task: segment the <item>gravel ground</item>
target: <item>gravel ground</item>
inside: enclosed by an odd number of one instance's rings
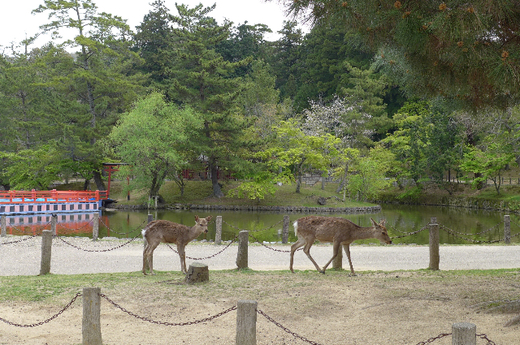
[[[95,242],[87,238],[60,237],[53,240],[51,260],[51,273],[60,274],[77,274],[139,271],[142,267],[142,239],[138,238],[134,240],[104,239]],[[518,268],[520,264],[520,245],[440,245],[440,270],[447,270]],[[414,270],[427,268],[429,264],[429,246],[401,245],[351,245],[351,252],[353,264],[356,271],[371,271]],[[15,237],[9,236],[0,239],[0,276],[21,275],[36,275],[40,273],[41,250],[41,237]],[[230,246],[199,242],[192,242],[186,248],[187,266],[196,259],[208,265],[210,269],[219,270],[236,268],[236,259],[238,246],[235,242]],[[251,244],[248,249],[248,267],[254,270],[288,270],[290,245],[274,244]],[[169,271],[180,270],[179,256],[164,244],[162,244],[154,251],[154,269],[161,271]],[[311,254],[321,267],[329,260],[332,254],[331,244],[315,244],[311,249]],[[295,254],[294,270],[314,269],[314,266],[301,250]],[[348,269],[348,261],[344,256],[343,267]]]

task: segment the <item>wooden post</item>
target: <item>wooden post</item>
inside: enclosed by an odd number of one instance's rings
[[[5,215],[1,215],[3,216],[0,216],[1,230],[1,237],[6,237],[6,233],[7,217]]]
[[[439,252],[439,244],[440,240],[439,235],[439,226],[437,223],[437,218],[432,216],[429,226],[429,241],[430,257],[429,270],[439,270],[440,255]]]
[[[469,323],[456,323],[452,325],[452,345],[476,345],[476,325]]]
[[[256,345],[256,332],[257,310],[257,302],[250,300],[242,300],[237,302],[237,312],[236,345]]]
[[[510,219],[510,215],[505,215],[504,218],[504,239],[506,244],[510,244],[511,242],[511,232]]]
[[[343,252],[343,248],[344,247],[340,246],[337,256],[334,258],[333,263],[333,269],[338,270],[342,270]]]
[[[289,229],[290,220],[288,215],[286,215],[283,217],[283,221],[282,238],[282,243],[284,244],[288,243]]]
[[[52,240],[53,234],[52,230],[42,230],[42,237],[41,260],[41,264],[40,275],[44,275],[50,273],[51,262],[51,258]]]
[[[51,219],[51,230],[53,235],[57,235],[57,216],[56,214],[52,214]]]
[[[220,245],[222,240],[222,225],[223,219],[222,221],[222,216],[217,216],[216,219],[216,226],[215,243],[216,245]]]
[[[83,345],[102,345],[102,341],[100,321],[100,288],[83,288],[83,312],[82,329]]]
[[[98,240],[99,232],[99,213],[95,213],[94,215],[93,224],[93,234],[92,232],[93,241],[97,241]]]
[[[248,268],[248,245],[249,231],[245,230],[243,230],[239,232],[238,243],[238,249],[236,262],[238,269],[244,269]]]

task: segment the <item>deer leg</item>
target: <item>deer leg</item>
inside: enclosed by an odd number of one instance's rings
[[[296,250],[304,245],[305,245],[305,240],[298,238],[297,242],[295,243],[291,246],[290,261],[290,270],[293,274],[294,272],[293,268],[294,254]]]
[[[332,257],[323,268],[323,272],[321,273],[325,273],[325,271],[328,266],[335,258],[338,254],[338,253],[341,249],[340,248],[341,243],[339,242],[334,242],[333,245],[333,255]]]
[[[350,253],[349,244],[344,244],[343,247],[346,254],[348,258],[349,263],[351,272],[351,276],[355,276],[357,274],[355,274],[351,259]]]
[[[318,272],[322,273],[326,273],[325,272],[321,270],[321,269],[315,261],[310,254],[310,249],[313,244],[314,241],[307,241],[305,245],[303,250],[304,252],[315,266],[318,271]]]
[[[181,270],[185,275],[187,272],[186,268],[185,255],[185,250],[183,245],[177,244],[177,249],[179,254],[180,260]]]

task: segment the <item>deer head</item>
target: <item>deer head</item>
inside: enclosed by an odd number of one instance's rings
[[[392,242],[389,236],[386,228],[385,225],[386,220],[383,219],[380,223],[375,222],[371,217],[371,220],[373,224],[373,229],[375,230],[374,237],[375,238],[387,244],[392,244]]]

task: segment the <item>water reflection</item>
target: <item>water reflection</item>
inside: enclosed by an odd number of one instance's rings
[[[370,217],[375,220],[386,219],[389,232],[392,237],[401,236],[405,233],[415,232],[424,228],[430,223],[432,217],[436,217],[441,228],[440,235],[441,243],[453,244],[474,243],[473,241],[492,241],[503,239],[504,233],[504,217],[505,213],[496,211],[426,206],[394,205],[383,205],[381,213],[361,214],[326,214],[326,216],[334,216],[346,218],[361,226],[371,226]],[[284,214],[278,213],[238,211],[201,211],[160,210],[151,212],[154,219],[164,219],[190,226],[194,224],[195,214],[202,218],[211,215],[215,218],[219,215],[223,217],[223,230],[222,237],[224,241],[234,239],[240,230],[249,230],[258,239],[262,241],[273,242],[281,241],[282,222]],[[145,225],[148,217],[148,211],[118,211],[104,213],[102,219],[107,223],[100,226],[100,236],[131,237],[137,236]],[[427,244],[429,239],[428,229],[414,235],[395,239],[394,243],[406,243]],[[519,236],[513,236],[520,232],[520,216],[512,214],[511,219],[512,243],[520,243]],[[292,223],[297,219],[308,214],[289,214],[290,221],[289,242],[295,242],[295,238]],[[202,235],[199,239],[213,240],[215,236],[215,223],[213,219],[210,225],[208,234]],[[367,240],[355,243],[377,243],[377,240]]]

